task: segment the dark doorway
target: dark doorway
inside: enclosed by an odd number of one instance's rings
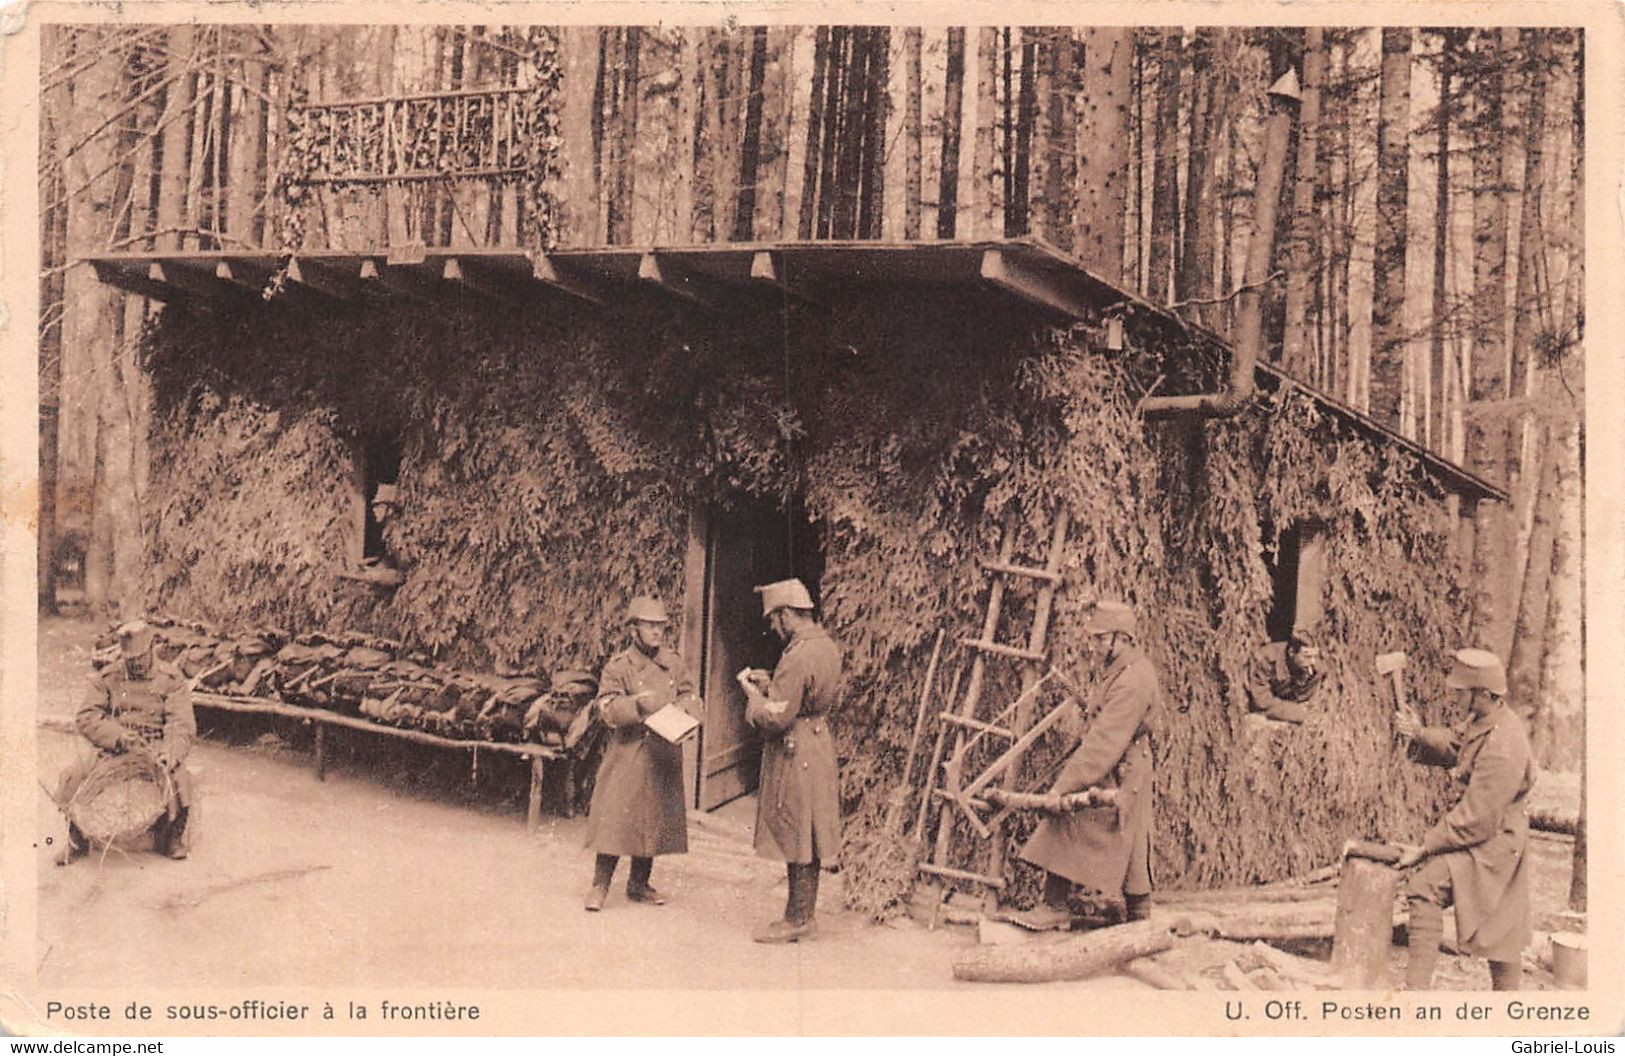
[[[702,687],[707,713],[702,735],[697,805],[708,811],[754,790],[759,776],[760,740],[744,719],[745,699],[734,678],[743,667],[773,668],[782,647],[763,619],[755,586],[791,577],[802,578],[817,603],[824,560],[815,531],[797,500],[785,506],[770,501],[742,499],[712,511],[708,530],[705,621]]]

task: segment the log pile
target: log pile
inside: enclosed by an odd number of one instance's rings
[[[570,750],[585,750],[590,743],[591,701],[596,693],[596,680],[588,671],[562,670],[548,675],[497,675],[440,667],[427,656],[391,640],[352,632],[336,633],[313,632],[295,636],[271,628],[231,634],[198,622],[151,616],[146,619],[156,630],[156,657],[178,668],[197,689],[227,695],[319,708],[392,726],[420,730],[455,739],[556,745]],[[110,632],[96,639],[92,662],[99,670],[118,659],[117,638]]]

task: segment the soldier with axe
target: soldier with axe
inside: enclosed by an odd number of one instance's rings
[[[1455,906],[1458,941],[1466,954],[1487,957],[1495,990],[1516,990],[1521,982],[1521,956],[1530,939],[1529,873],[1525,865],[1529,831],[1525,805],[1535,777],[1526,724],[1505,702],[1507,680],[1500,658],[1480,648],[1456,651],[1446,687],[1467,691],[1470,717],[1458,728],[1424,726],[1409,705],[1401,701],[1395,728],[1407,740],[1409,758],[1419,763],[1450,768],[1463,793],[1452,809],[1426,832],[1420,845],[1403,847],[1396,868],[1413,868],[1406,890],[1409,906],[1407,988],[1430,989],[1439,952],[1444,908]]]

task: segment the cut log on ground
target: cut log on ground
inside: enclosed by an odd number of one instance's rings
[[[1187,991],[1195,989],[1195,984],[1178,971],[1168,966],[1161,964],[1153,958],[1147,957],[1128,962],[1123,968],[1125,974],[1159,990],[1178,991]]]
[[[1294,956],[1264,942],[1258,941],[1237,957],[1238,963],[1250,970],[1267,968],[1291,989],[1336,989],[1336,982],[1328,964],[1307,958]]]
[[[1196,930],[1216,937],[1237,941],[1290,941],[1331,937],[1334,932],[1336,903],[1324,899],[1311,902],[1267,903],[1255,905],[1236,904],[1219,907],[1180,907],[1180,912]]]
[[[1125,962],[1164,951],[1173,946],[1175,922],[1165,918],[1130,923],[1052,942],[1023,945],[978,947],[953,961],[953,977],[962,981],[1036,983],[1083,979],[1112,969]]]

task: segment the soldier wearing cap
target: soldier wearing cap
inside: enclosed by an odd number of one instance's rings
[[[123,625],[117,631],[121,661],[93,676],[76,716],[76,729],[98,749],[97,755],[69,767],[62,775],[55,799],[65,810],[84,781],[101,759],[128,751],[145,751],[171,774],[173,791],[165,813],[153,825],[154,848],[174,859],[186,859],[193,842],[198,817],[194,782],[184,763],[197,733],[189,683],[179,670],[156,659],[154,628],[138,619]],[[67,844],[57,862],[65,865],[90,849],[83,833],[70,821]]]
[[[599,693],[593,704],[610,733],[598,771],[588,815],[586,845],[596,853],[595,874],[584,908],[596,912],[603,908],[620,856],[632,857],[626,892],[629,901],[662,906],[666,897],[650,884],[654,856],[687,852],[686,815],[682,785],[682,749],[650,731],[643,720],[671,703],[700,718],[700,703],[683,659],[663,643],[669,620],[664,604],[650,596],[637,596],[628,605],[627,621],[631,630],[632,644],[605,663],[599,679]]]
[[[1255,653],[1250,667],[1247,688],[1253,710],[1273,720],[1301,724],[1310,714],[1304,706],[1318,692],[1324,677],[1318,648],[1306,630],[1295,628],[1287,641],[1267,643]]]
[[[764,615],[774,632],[787,643],[773,673],[745,670],[738,679],[747,696],[746,719],[764,736],[754,845],[761,856],[787,863],[788,893],[784,917],[755,932],[754,940],[767,943],[793,942],[816,933],[815,912],[821,864],[835,859],[840,848],[839,793],[836,753],[827,718],[839,697],[843,661],[837,644],[813,618],[813,604],[806,586],[797,578],[760,586]]]
[[[1098,691],[1089,709],[1095,716],[1048,791],[1056,796],[1074,793],[1093,787],[1116,789],[1116,804],[1045,817],[1020,852],[1023,859],[1046,870],[1041,904],[1030,911],[1008,915],[1011,921],[1033,930],[1048,930],[1071,925],[1069,902],[1073,885],[1113,898],[1122,896],[1128,920],[1149,918],[1151,897],[1150,850],[1153,776],[1149,737],[1161,693],[1154,668],[1135,643],[1136,627],[1133,608],[1118,601],[1100,601],[1086,623],[1094,664],[1101,672]]]
[[[1395,726],[1408,740],[1410,757],[1421,764],[1448,767],[1463,791],[1455,806],[1426,832],[1420,845],[1405,847],[1398,868],[1418,866],[1406,882],[1409,907],[1407,988],[1430,989],[1439,952],[1444,908],[1455,905],[1458,942],[1468,955],[1487,957],[1495,990],[1516,990],[1521,982],[1521,956],[1530,939],[1529,871],[1524,867],[1529,834],[1525,803],[1534,781],[1534,766],[1525,722],[1505,703],[1506,675],[1498,656],[1482,649],[1458,650],[1445,685],[1468,693],[1470,716],[1458,729],[1423,726],[1413,711],[1400,711]]]

